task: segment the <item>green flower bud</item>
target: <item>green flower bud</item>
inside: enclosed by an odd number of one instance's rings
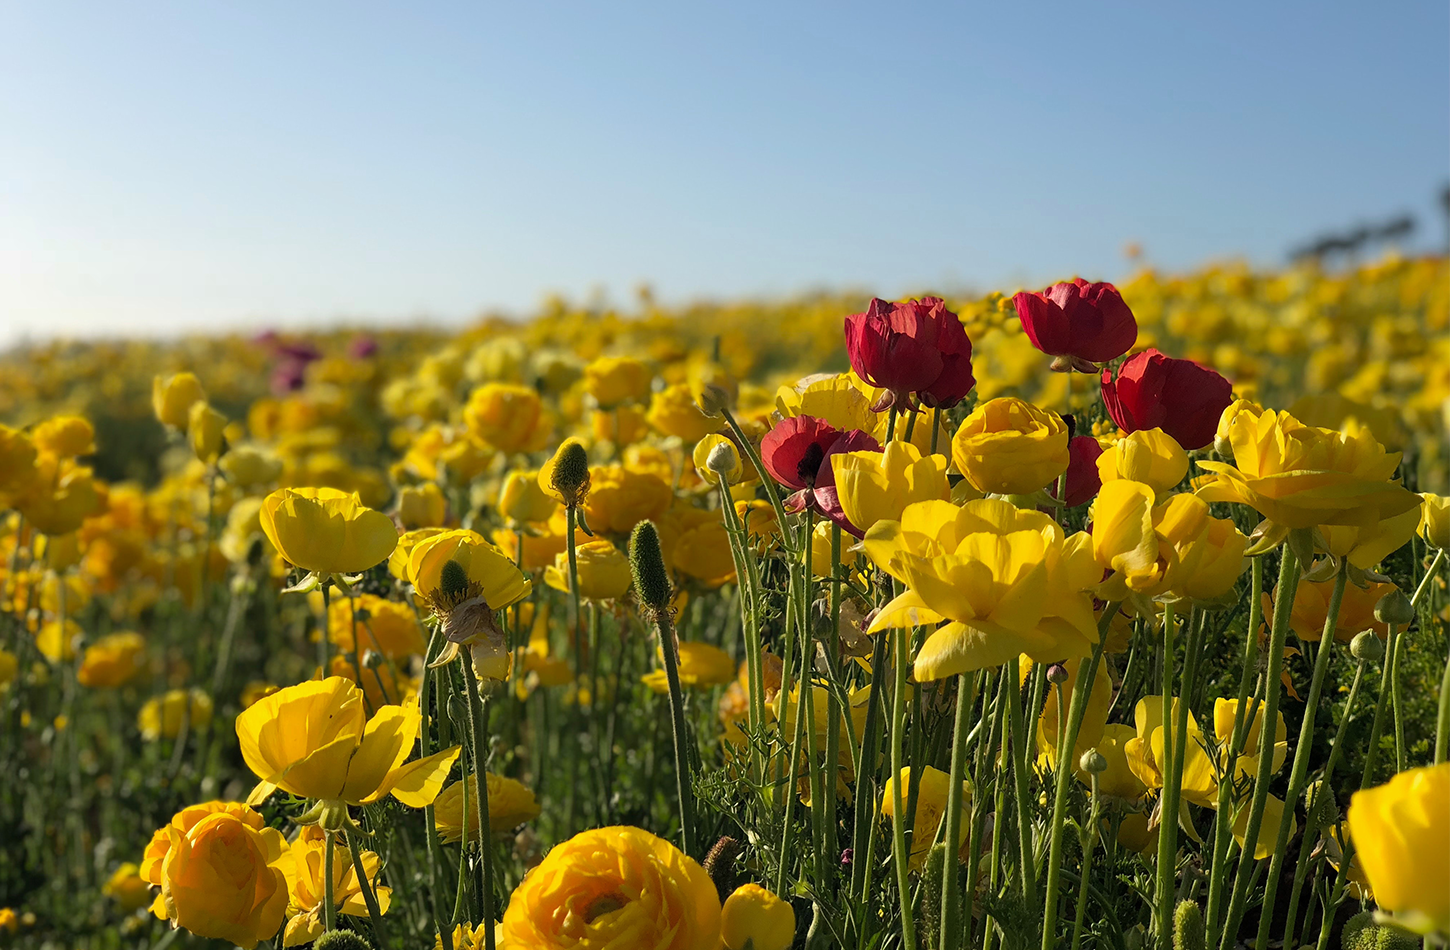
[[[1205,930],[1201,909],[1196,901],[1184,900],[1177,905],[1174,915],[1174,950],[1204,950],[1206,945]]]
[[[1365,630],[1355,635],[1350,644],[1350,650],[1353,657],[1357,660],[1376,664],[1384,656],[1384,646],[1373,630]]]
[[[1385,595],[1379,600],[1374,609],[1375,618],[1382,623],[1395,624],[1399,626],[1405,626],[1412,622],[1415,616],[1415,610],[1409,599],[1401,590],[1397,589]]]
[[[563,499],[565,506],[578,506],[588,488],[590,480],[589,463],[587,452],[582,444],[576,439],[567,439],[558,449],[552,461],[551,484]]]
[[[645,520],[636,524],[629,541],[629,557],[635,590],[642,604],[652,611],[661,611],[668,608],[671,595],[671,585],[662,555],[657,527],[651,521]]]
[[[356,932],[349,930],[334,930],[326,932],[314,942],[314,950],[372,950],[371,945]]]
[[[1095,749],[1089,749],[1082,754],[1079,761],[1080,768],[1084,771],[1093,774],[1100,774],[1108,769],[1108,763],[1105,757]]]

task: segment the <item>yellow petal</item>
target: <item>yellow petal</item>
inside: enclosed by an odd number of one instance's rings
[[[420,808],[432,803],[438,794],[460,752],[460,745],[404,765],[388,776],[387,790],[402,803],[411,807]]]

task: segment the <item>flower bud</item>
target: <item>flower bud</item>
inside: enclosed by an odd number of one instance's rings
[[[1415,610],[1409,598],[1398,588],[1380,598],[1374,609],[1374,616],[1379,622],[1394,624],[1401,626],[1408,625],[1415,618]]]
[[[539,480],[542,487],[569,507],[576,507],[582,503],[588,491],[590,483],[589,460],[584,446],[576,439],[570,438],[561,444],[553,457],[540,471]]]
[[[1079,761],[1080,768],[1084,771],[1093,774],[1100,774],[1108,769],[1108,763],[1105,757],[1095,749],[1089,749],[1082,754]]]
[[[1373,630],[1364,630],[1357,634],[1351,641],[1350,650],[1353,657],[1361,662],[1377,663],[1384,655],[1384,646]]]
[[[191,405],[188,414],[188,436],[191,445],[198,459],[204,462],[214,461],[220,454],[224,445],[223,431],[227,424],[227,419],[204,401],[197,401]]]
[[[654,612],[668,609],[671,593],[671,585],[662,555],[657,527],[650,521],[646,520],[638,523],[631,534],[629,545],[629,558],[635,589],[641,603]]]
[[[697,405],[703,414],[710,417],[719,416],[730,405],[730,394],[725,388],[713,383],[704,383],[700,388],[696,400]]]
[[[374,670],[383,665],[385,658],[382,653],[372,649],[366,649],[361,658],[362,665],[367,669]]]
[[[707,458],[707,468],[718,475],[725,476],[740,466],[738,454],[730,443],[722,442],[715,445],[711,450]]]
[[[372,950],[368,942],[355,931],[342,929],[324,932],[314,943],[314,950]]]
[[[1054,685],[1059,686],[1066,684],[1071,676],[1064,665],[1055,663],[1048,667],[1046,674],[1048,682]]]
[[[1174,950],[1202,950],[1206,945],[1205,927],[1201,909],[1196,901],[1184,900],[1177,905],[1174,915]]]
[[[1216,435],[1213,443],[1214,451],[1225,461],[1231,463],[1234,461],[1234,452],[1232,442],[1224,435]]]

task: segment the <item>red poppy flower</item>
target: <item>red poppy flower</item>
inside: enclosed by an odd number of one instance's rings
[[[1088,365],[1107,362],[1126,353],[1137,339],[1138,328],[1132,312],[1113,285],[1105,282],[1093,283],[1078,278],[1071,282],[1057,283],[1039,293],[1020,292],[1014,298],[1014,304],[1025,332],[1034,346],[1046,354],[1068,361],[1080,371],[1093,372],[1097,367]]]
[[[836,453],[869,450],[880,451],[881,446],[872,436],[860,430],[843,431],[816,417],[801,415],[783,420],[762,439],[760,449],[762,462],[776,481],[795,491],[783,502],[789,511],[812,510],[827,517],[856,534],[841,508],[835,486],[831,457]]]
[[[849,315],[845,320],[845,340],[852,368],[865,382],[887,391],[873,408],[878,412],[893,407],[911,411],[910,394],[915,393],[929,406],[949,407],[964,398],[975,383],[971,368],[971,345],[957,315],[947,309],[941,298],[929,297],[900,303],[890,303],[874,297],[865,313]]]
[[[1159,428],[1172,437],[1186,450],[1200,449],[1213,441],[1221,415],[1232,401],[1232,384],[1217,372],[1192,360],[1172,358],[1151,348],[1132,357],[1121,366],[1115,380],[1110,370],[1103,370],[1101,377],[1102,395],[1110,417],[1126,434],[1143,429]]]

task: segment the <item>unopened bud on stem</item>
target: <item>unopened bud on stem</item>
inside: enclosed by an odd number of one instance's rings
[[[657,527],[650,520],[638,522],[631,535],[628,550],[635,590],[640,602],[651,611],[658,612],[668,609],[671,593],[671,585],[662,555]]]
[[[1380,622],[1394,624],[1403,627],[1413,621],[1415,616],[1415,610],[1409,598],[1398,588],[1385,595],[1379,600],[1374,609],[1375,618]]]

